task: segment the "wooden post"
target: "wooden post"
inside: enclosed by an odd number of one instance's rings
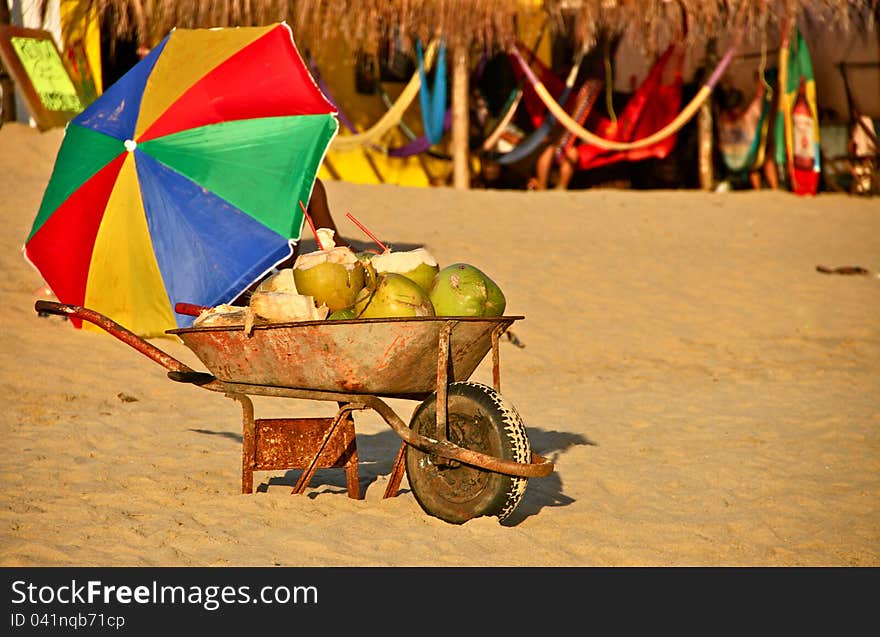
[[[455,188],[467,190],[470,186],[469,129],[469,76],[467,46],[462,43],[456,46],[453,53],[452,116],[452,146],[453,168],[453,184]]]
[[[21,110],[23,105],[11,76],[3,67],[0,61],[0,126],[7,121],[27,121],[26,112]],[[0,24],[22,26],[21,4],[19,0],[13,2],[11,8],[8,2],[0,0]],[[22,120],[17,118],[22,115]]]
[[[705,191],[713,191],[715,186],[714,163],[714,132],[712,104],[713,100],[711,94],[700,107],[697,118],[698,140],[698,168],[700,188]],[[706,69],[714,68],[718,61],[717,46],[717,41],[713,38],[706,43],[705,64]]]
[[[698,165],[700,189],[706,191],[712,191],[714,187],[713,144],[713,121],[710,97],[700,107],[698,114]]]

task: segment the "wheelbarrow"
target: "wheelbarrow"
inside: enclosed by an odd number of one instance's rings
[[[196,371],[106,316],[88,308],[42,300],[35,303],[36,312],[89,321],[165,368],[170,379],[220,393],[239,402],[243,411],[242,493],[252,493],[254,470],[303,468],[293,492],[303,493],[318,467],[346,466],[349,496],[360,498],[352,412],[373,409],[402,440],[383,497],[397,496],[404,471],[413,495],[425,513],[457,525],[479,516],[509,517],[521,501],[528,479],[552,474],[553,462],[533,452],[522,420],[515,408],[500,395],[499,338],[521,316],[392,318],[308,321],[231,326],[205,326],[171,329],[207,368],[208,372]],[[326,419],[255,419],[251,395],[337,402],[336,416]],[[419,400],[408,426],[382,398]],[[467,380],[490,351],[492,355],[492,386]],[[191,314],[194,306],[179,305],[176,310]]]

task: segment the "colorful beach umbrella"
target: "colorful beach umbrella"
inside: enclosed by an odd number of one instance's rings
[[[194,318],[174,312],[176,302],[213,306],[231,301],[288,256],[301,235],[304,217],[299,202],[308,203],[320,164],[338,128],[336,110],[319,89],[300,56],[286,23],[267,26],[214,29],[175,29],[139,63],[68,124],[44,198],[24,247],[25,256],[37,269],[60,302],[94,309],[143,337],[161,336],[168,329],[190,325]]]

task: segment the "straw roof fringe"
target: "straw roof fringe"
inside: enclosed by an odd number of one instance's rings
[[[517,16],[543,11],[551,30],[574,38],[582,44],[591,45],[600,29],[630,33],[642,41],[646,49],[653,50],[673,36],[685,19],[689,40],[731,37],[741,21],[747,38],[778,30],[785,17],[800,19],[823,28],[846,30],[853,28],[873,30],[880,19],[880,0],[545,0],[305,0],[77,0],[80,11],[114,12],[117,37],[129,37],[136,32],[151,45],[175,27],[193,28],[259,25],[286,20],[299,41],[315,44],[344,36],[350,43],[373,50],[383,38],[400,34],[406,47],[413,36],[425,40],[442,31],[450,47],[464,45],[489,51],[507,46],[517,34]]]

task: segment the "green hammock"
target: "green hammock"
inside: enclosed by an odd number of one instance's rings
[[[722,113],[718,121],[719,149],[726,168],[735,175],[744,175],[759,168],[763,164],[769,127],[769,115],[773,100],[773,93],[770,87],[775,81],[775,69],[767,72],[766,81],[745,110],[734,116]]]

